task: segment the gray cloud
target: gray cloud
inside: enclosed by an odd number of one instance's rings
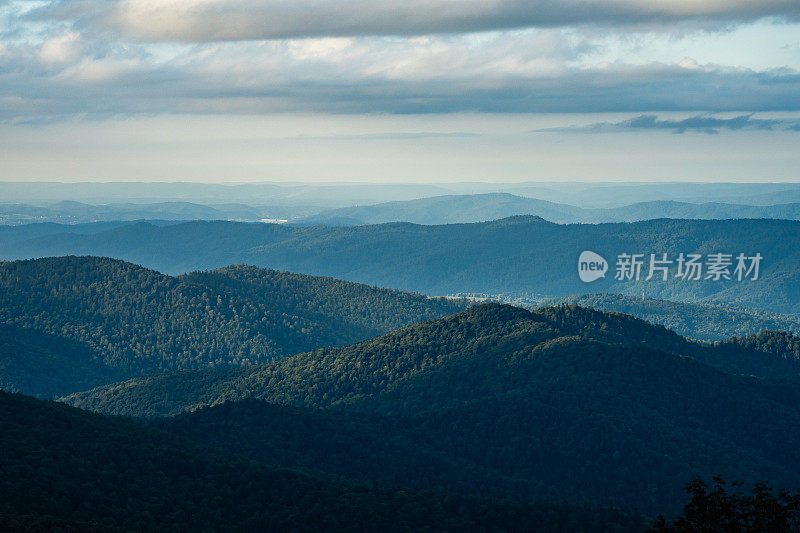
[[[613,123],[607,122],[596,123],[586,126],[576,126],[564,128],[552,128],[531,130],[535,133],[548,132],[567,132],[604,133],[633,130],[666,130],[678,134],[682,134],[690,131],[711,134],[718,134],[720,130],[775,130],[800,131],[800,120],[753,118],[752,114],[741,115],[729,118],[722,118],[706,115],[698,115],[679,120],[672,120],[660,119],[655,115],[648,114]]]
[[[597,0],[238,0],[183,0],[179,2],[162,0],[63,0],[58,4],[41,9],[37,16],[80,20],[82,24],[116,32],[128,37],[145,41],[171,41],[200,42],[337,36],[390,35],[416,35],[471,32],[532,27],[559,27],[584,24],[600,25],[665,24],[687,21],[711,24],[750,21],[766,17],[800,20],[800,7],[797,0]]]
[[[76,115],[103,116],[170,113],[211,114],[251,114],[297,111],[333,113],[423,113],[476,112],[506,113],[527,112],[644,112],[656,109],[667,111],[781,111],[800,110],[800,75],[768,75],[750,72],[742,73],[711,72],[693,76],[676,69],[629,68],[623,78],[618,72],[568,71],[555,76],[533,77],[504,77],[474,80],[452,78],[399,80],[379,77],[327,78],[325,70],[316,77],[298,77],[289,71],[272,76],[268,72],[243,84],[235,74],[236,70],[202,71],[186,65],[164,65],[155,68],[120,70],[119,74],[88,84],[66,83],[57,77],[41,75],[20,80],[0,80],[14,96],[0,100],[0,119],[16,121],[57,119]],[[677,131],[716,131],[720,129],[766,129],[793,126],[787,123],[744,117],[724,119],[699,116],[681,121],[663,120],[642,116],[616,124],[600,124],[568,131],[628,131],[636,129],[657,129]],[[118,68],[89,65],[81,68],[102,70]]]
[[[75,27],[57,26],[28,41],[0,43],[0,119],[9,122],[42,122],[77,116],[101,117],[167,113],[214,114],[263,114],[287,111],[335,113],[560,112],[564,113],[682,111],[707,112],[734,111],[800,111],[800,72],[790,68],[760,71],[683,61],[676,63],[592,63],[584,59],[594,46],[582,33],[569,30],[531,30],[471,36],[448,36],[395,39],[367,37],[256,41],[178,45],[134,43],[109,40],[106,35],[80,31]],[[677,129],[674,125],[657,122],[653,127]],[[720,129],[728,126],[711,124],[704,129]],[[687,132],[699,129],[687,123]]]

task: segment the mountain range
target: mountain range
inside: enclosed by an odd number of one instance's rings
[[[778,203],[767,205],[749,205],[736,203],[708,202],[697,203],[666,200],[639,202],[619,206],[583,207],[507,193],[491,193],[460,195],[444,195],[365,205],[358,205],[329,209],[323,206],[275,205],[228,203],[203,204],[181,201],[140,203],[122,202],[91,204],[69,200],[43,205],[15,203],[0,203],[0,224],[13,225],[40,223],[85,224],[95,222],[119,222],[144,220],[163,221],[216,220],[289,222],[302,225],[328,225],[341,226],[401,222],[431,225],[490,221],[517,215],[533,215],[558,223],[583,223],[628,222],[660,218],[707,219],[760,218],[795,220],[800,219],[800,203]]]
[[[649,513],[676,511],[682,485],[695,476],[718,474],[741,481],[768,480],[780,486],[791,486],[799,478],[800,464],[794,449],[800,417],[800,339],[786,333],[764,333],[711,345],[689,341],[666,329],[625,315],[569,306],[543,308],[533,312],[500,304],[483,304],[446,318],[428,321],[344,348],[326,348],[268,363],[235,369],[211,369],[139,378],[66,397],[73,406],[110,414],[154,417],[184,413],[176,418],[159,418],[152,421],[161,429],[274,465],[348,479],[439,490],[464,495],[535,500],[558,498]]]
[[[800,201],[800,184],[789,182],[706,182],[602,182],[558,181],[517,182],[379,183],[358,182],[344,183],[246,183],[236,184],[173,182],[7,182],[0,182],[0,196],[6,203],[51,204],[63,201],[72,201],[90,204],[187,202],[206,205],[228,204],[323,209],[420,199],[435,196],[505,193],[583,207],[614,207],[661,200],[695,203],[715,202],[748,205],[767,205]]]
[[[683,486],[696,477],[718,475],[748,483],[766,481],[777,487],[795,487],[800,467],[794,448],[800,417],[800,339],[788,332],[766,331],[709,342],[696,341],[629,315],[562,303],[530,310],[497,303],[476,304],[249,266],[232,266],[171,276],[116,259],[72,256],[0,263],[0,388],[61,399],[59,404],[1,392],[0,491],[13,496],[0,501],[0,523],[41,525],[45,515],[64,522],[63,527],[118,528],[135,530],[285,528],[355,517],[352,528],[411,530],[526,530],[642,531],[646,516],[675,516],[681,506]],[[645,300],[653,318],[676,322],[682,312],[692,328],[712,316],[709,328],[731,316],[706,305],[668,307],[668,303]],[[636,306],[634,298],[586,294],[574,300],[596,306]],[[754,332],[775,316],[749,315]],[[286,231],[285,226],[233,225],[239,227]],[[511,233],[524,219],[504,221]],[[364,228],[326,228],[330,231],[360,231]],[[147,225],[160,231],[183,227]],[[322,228],[288,228],[292,231],[318,231]]]
[[[517,215],[533,215],[555,223],[585,223],[630,222],[663,218],[686,219],[731,219],[752,218],[800,220],[800,203],[791,203],[759,206],[724,203],[692,203],[672,201],[651,201],[610,208],[589,208],[557,203],[505,193],[488,193],[475,195],[450,195],[329,210],[295,221],[299,224],[318,225],[357,225],[393,222],[408,222],[428,225],[479,222],[491,221]]]
[[[63,200],[59,202],[42,206],[16,203],[0,203],[0,224],[13,225],[47,222],[69,224],[99,222],[113,222],[142,220],[171,221],[202,220],[241,220],[258,221],[262,219],[278,219],[301,215],[308,212],[302,208],[270,207],[256,207],[237,203],[208,205],[187,202],[123,203],[114,203],[95,205],[80,202]]]
[[[349,227],[296,226],[223,222],[194,222],[166,225],[136,223],[89,234],[51,233],[22,240],[19,232],[0,232],[0,258],[11,259],[67,255],[90,255],[114,257],[170,274],[175,274],[241,264],[324,276],[431,295],[447,295],[460,293],[513,294],[525,297],[549,298],[589,292],[617,293],[680,301],[728,304],[786,314],[800,313],[800,274],[796,267],[800,258],[800,222],[779,220],[655,220],[631,223],[558,225],[536,217],[523,216],[482,223],[429,226],[399,223]],[[676,277],[679,254],[700,254],[704,260],[716,253],[738,254],[761,255],[758,278],[685,280]],[[647,260],[667,254],[672,261],[665,282],[659,274],[648,281],[646,263],[639,279],[615,279],[616,260],[622,254],[641,254]],[[598,253],[608,264],[608,273],[590,284],[581,281],[577,271],[579,255],[586,249]]]

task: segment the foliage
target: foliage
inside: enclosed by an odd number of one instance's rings
[[[719,532],[732,533],[758,532],[771,533],[788,533],[800,531],[800,492],[782,490],[775,493],[767,483],[756,483],[752,488],[750,494],[745,494],[736,489],[743,484],[737,482],[729,486],[720,476],[714,476],[712,491],[701,478],[697,478],[686,486],[686,492],[691,495],[691,500],[686,504],[683,514],[674,520],[673,524],[668,526],[664,517],[659,517],[652,531],[667,533]]]
[[[58,356],[80,365],[105,365],[128,377],[147,373],[213,366],[242,365],[267,361],[319,347],[349,344],[417,321],[449,314],[464,308],[464,302],[438,299],[335,280],[245,267],[231,267],[211,272],[199,272],[176,278],[114,259],[85,257],[62,257],[0,264],[0,322],[64,339],[68,352]],[[28,364],[29,376],[3,386],[35,394],[68,393],[109,381],[101,376],[92,385],[77,379],[69,386],[69,378],[58,365],[49,365],[37,374],[34,366]],[[7,359],[17,353],[17,368],[21,359],[32,359],[22,346],[2,349]],[[38,381],[42,386],[38,388],[21,384]],[[47,384],[54,380],[62,382],[56,389]]]
[[[476,499],[396,488],[367,487],[312,477],[226,456],[132,421],[110,419],[57,404],[0,392],[0,495],[0,525],[23,525],[17,530],[40,531],[51,521],[46,516],[68,521],[91,522],[97,531],[106,526],[132,531],[500,531],[557,531],[574,528],[586,531],[641,531],[641,520],[613,511],[555,504],[531,504],[509,501]]]
[[[165,425],[188,437],[273,464],[359,480],[419,487],[437,486],[450,493],[559,498],[656,512],[675,507],[673,495],[694,474],[720,472],[746,480],[768,479],[788,483],[800,475],[800,466],[793,445],[800,422],[800,387],[794,383],[749,377],[758,370],[777,373],[792,361],[737,345],[723,346],[691,342],[664,328],[623,315],[570,306],[546,308],[534,312],[498,304],[484,304],[446,318],[421,323],[349,347],[323,349],[248,368],[193,372],[134,380],[71,396],[66,400],[79,407],[111,413],[150,416],[168,414],[250,398],[311,410],[260,409],[244,404],[184,415]]]
[[[768,312],[757,309],[742,309],[729,305],[694,303],[628,296],[620,294],[602,294],[580,294],[548,301],[546,305],[572,304],[599,310],[625,313],[647,321],[665,326],[681,335],[701,340],[722,341],[734,336],[742,336],[768,330],[777,330],[800,334],[800,319]]]

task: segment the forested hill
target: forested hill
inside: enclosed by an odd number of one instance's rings
[[[634,532],[642,530],[642,521],[614,511],[556,504],[534,504],[506,501],[492,501],[391,488],[350,484],[267,467],[256,461],[242,459],[130,421],[110,419],[51,402],[0,392],[0,495],[0,528],[4,531],[126,531],[155,532],[196,531],[426,531],[556,531],[576,527],[588,532]]]
[[[252,398],[290,406],[305,412],[233,406],[183,415],[175,425],[163,420],[165,428],[275,464],[391,484],[441,487],[447,491],[511,496],[564,498],[652,513],[677,510],[683,484],[697,475],[723,474],[726,478],[746,481],[769,480],[778,486],[793,487],[800,476],[800,462],[793,444],[800,438],[800,366],[796,337],[772,333],[713,345],[690,342],[672,332],[622,314],[609,314],[573,306],[546,308],[533,312],[497,304],[484,304],[446,318],[422,323],[348,347],[320,350],[249,368],[185,373],[138,379],[71,396],[66,400],[79,407],[118,414],[159,415]]]
[[[0,263],[0,322],[26,332],[15,340],[9,329],[0,329],[0,365],[3,388],[42,395],[70,393],[116,379],[154,372],[264,362],[316,348],[349,344],[425,319],[445,316],[464,308],[462,301],[440,299],[335,280],[246,267],[233,267],[172,277],[119,260],[92,257],[63,257]],[[64,339],[62,349],[54,349],[59,343],[52,336]],[[51,339],[33,339],[38,335],[49,335]]]
[[[625,313],[672,329],[681,335],[700,340],[719,341],[735,336],[741,336],[769,330],[800,333],[800,318],[772,313],[755,309],[745,309],[730,305],[719,305],[680,302],[615,294],[596,293],[598,294],[579,294],[547,301],[545,305],[573,304],[600,310]]]
[[[533,217],[515,217],[486,223],[427,226],[399,223],[351,227],[293,227],[282,225],[221,222],[195,222],[159,227],[144,222],[89,235],[49,235],[18,242],[0,241],[0,257],[12,259],[70,254],[102,255],[127,260],[168,273],[217,268],[232,264],[248,264],[438,295],[462,293],[507,294],[554,298],[584,292],[610,292],[674,300],[729,303],[787,314],[800,313],[800,272],[796,267],[800,259],[800,222],[776,220],[656,220],[635,223],[558,225]],[[686,254],[762,254],[758,280],[719,279],[684,280],[676,278],[676,257]],[[647,282],[647,262],[638,281],[615,279],[616,258],[622,254],[642,254],[649,262],[650,254],[667,254],[673,262],[666,282],[659,273]],[[587,249],[598,253],[610,264],[606,277],[584,284],[578,277],[578,256]]]
[[[623,314],[602,312],[575,306],[546,307],[532,312],[516,307],[498,304],[482,304],[451,316],[406,327],[391,333],[342,348],[325,348],[252,367],[190,372],[171,375],[151,376],[72,395],[67,400],[76,406],[108,413],[143,416],[164,415],[235,399],[260,398],[277,403],[313,407],[327,407],[353,405],[390,412],[401,411],[445,403],[457,405],[461,400],[459,393],[469,398],[487,386],[496,393],[508,385],[494,371],[477,372],[467,381],[440,381],[435,376],[449,368],[468,368],[474,364],[499,364],[498,360],[511,360],[575,343],[579,346],[628,346],[689,357],[731,373],[788,379],[800,383],[800,359],[797,352],[797,338],[789,334],[768,333],[711,344],[690,341],[661,326],[653,325]],[[401,399],[396,396],[399,389],[426,383],[431,390],[420,389],[426,395],[439,394],[430,405],[416,394]],[[506,361],[502,367],[514,367]]]

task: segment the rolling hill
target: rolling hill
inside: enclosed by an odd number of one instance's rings
[[[422,320],[447,315],[464,308],[465,302],[439,299],[334,280],[240,266],[173,277],[118,260],[92,257],[64,257],[0,263],[0,323],[7,325],[0,329],[1,382],[4,388],[39,395],[61,395],[127,377],[155,372],[264,362],[322,346],[346,345]]]
[[[773,332],[712,345],[691,342],[669,331],[622,314],[607,314],[570,305],[533,311],[488,303],[442,319],[429,321],[345,348],[324,349],[249,368],[199,371],[137,379],[70,396],[65,401],[82,408],[114,414],[153,416],[200,409],[171,420],[155,420],[159,427],[272,464],[354,479],[421,487],[432,486],[463,494],[567,499],[648,512],[675,511],[682,485],[697,475],[721,474],[730,479],[771,481],[780,486],[794,486],[800,470],[793,444],[800,419],[800,338]],[[287,408],[247,403],[225,403],[258,398]]]

